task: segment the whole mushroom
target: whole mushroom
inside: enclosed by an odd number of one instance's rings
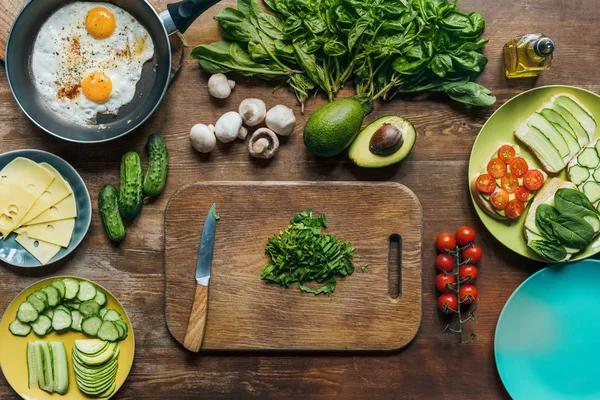
[[[259,99],[252,98],[243,100],[239,107],[238,111],[242,118],[244,122],[247,126],[254,126],[258,125],[264,121],[267,113],[265,102]]]
[[[236,84],[234,80],[230,80],[223,74],[219,73],[212,75],[209,79],[208,84],[208,88],[210,95],[216,98],[221,99],[225,99],[229,97]]]
[[[209,153],[215,149],[216,145],[216,138],[214,133],[214,129],[215,129],[213,125],[197,124],[192,127],[190,134],[190,140],[193,148],[202,153]]]
[[[293,133],[296,123],[296,119],[293,110],[283,105],[278,105],[269,110],[266,116],[266,126],[279,135],[284,136],[288,136]]]
[[[251,155],[256,158],[269,159],[273,158],[279,149],[279,140],[276,134],[271,130],[267,128],[261,128],[254,132],[249,142],[249,151]]]
[[[243,123],[242,118],[237,112],[227,112],[218,120],[215,126],[215,132],[216,138],[220,141],[224,143],[232,142],[237,138],[244,135],[244,129],[247,135],[247,130],[243,127]]]

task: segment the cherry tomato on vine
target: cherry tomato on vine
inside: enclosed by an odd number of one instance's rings
[[[455,235],[457,241],[459,245],[464,246],[474,241],[476,237],[476,233],[474,229],[472,227],[466,226],[461,226],[463,227],[459,227]]]
[[[443,273],[441,273],[437,275],[436,280],[436,287],[439,292],[444,293],[452,293],[452,288],[455,288],[456,280],[456,279],[454,275],[450,275]],[[446,286],[450,284],[450,287]]]
[[[454,257],[449,254],[445,253],[442,253],[437,256],[436,261],[436,267],[439,271],[444,272],[448,272],[448,273],[453,271],[455,265],[454,262]]]
[[[466,264],[461,266],[459,270],[459,279],[461,284],[473,284],[478,277],[479,272],[477,267],[471,264]]]
[[[461,304],[465,304],[468,305],[473,303],[477,298],[478,294],[476,287],[472,285],[468,284],[460,287],[460,294],[459,292]]]
[[[442,294],[438,299],[438,306],[440,310],[446,314],[452,313],[453,312],[457,312],[458,308],[458,302],[456,294]]]
[[[482,256],[482,250],[479,246],[475,244],[470,244],[465,250],[464,249],[462,254],[464,260],[471,259],[473,263],[477,263],[481,260]]]
[[[446,232],[439,234],[436,240],[436,245],[438,249],[440,252],[444,252],[448,250],[455,250],[456,246],[456,240],[452,234],[447,232]]]

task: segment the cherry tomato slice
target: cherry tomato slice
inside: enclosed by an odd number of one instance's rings
[[[527,189],[531,191],[535,191],[539,189],[543,186],[545,180],[543,175],[540,171],[536,170],[531,170],[526,173],[524,180],[524,185]]]
[[[499,149],[498,154],[498,158],[500,158],[504,163],[509,164],[516,156],[516,152],[515,150],[512,146],[508,145],[504,145]]]
[[[515,193],[516,199],[522,201],[522,202],[526,202],[529,198],[530,194],[530,191],[526,188],[524,186],[520,186],[516,189]]]
[[[483,174],[478,177],[476,183],[478,191],[485,194],[491,194],[497,187],[497,185],[496,181],[491,175],[487,174]]]
[[[478,293],[476,287],[472,285],[468,284],[460,287],[460,291],[459,295],[461,304],[465,304],[467,305],[471,304],[477,299],[478,295]]]
[[[452,289],[456,290],[455,285],[456,287],[456,278],[454,275],[450,275],[443,273],[439,273],[436,278],[436,287],[439,292],[444,293],[452,293]]]
[[[494,158],[488,163],[487,170],[488,174],[490,174],[493,178],[498,179],[503,177],[507,172],[507,166],[502,160],[498,158]]]
[[[527,161],[525,159],[518,157],[511,161],[510,165],[510,169],[512,174],[517,177],[523,177],[528,172],[529,168]]]
[[[519,185],[518,177],[517,177],[511,173],[507,173],[504,177],[501,178],[501,187],[509,193],[513,193],[518,189]]]
[[[523,203],[519,200],[514,199],[516,200],[513,200],[506,206],[505,211],[507,217],[514,220],[518,218],[524,213],[525,207]]]
[[[509,202],[509,195],[507,191],[501,188],[497,188],[490,196],[489,200],[490,200],[491,205],[495,208],[499,210],[504,210],[507,206]]]

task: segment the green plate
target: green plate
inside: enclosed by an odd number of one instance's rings
[[[515,138],[513,132],[524,120],[555,95],[561,93],[569,93],[580,99],[599,121],[600,117],[600,96],[586,90],[570,86],[547,86],[530,90],[513,98],[496,111],[483,127],[473,147],[469,163],[469,187],[473,176],[480,172],[483,165],[500,142],[506,142],[519,144],[523,155],[528,161],[532,168],[542,169],[541,165],[527,147]],[[516,221],[512,223],[496,220],[487,215],[475,202],[471,193],[474,206],[482,222],[493,236],[504,245],[513,251],[532,260],[543,261],[539,256],[527,247],[523,232],[524,215]],[[572,261],[581,260],[600,253],[600,236],[594,240],[591,246],[577,256]],[[557,175],[549,175],[549,179],[556,176],[566,180],[566,172],[564,171]],[[596,137],[600,137],[598,131]]]

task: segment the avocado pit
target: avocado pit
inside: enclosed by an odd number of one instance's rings
[[[385,122],[373,135],[370,141],[369,148],[370,152],[376,155],[385,156],[391,155],[400,149],[404,143],[404,138],[401,131],[395,126]]]

